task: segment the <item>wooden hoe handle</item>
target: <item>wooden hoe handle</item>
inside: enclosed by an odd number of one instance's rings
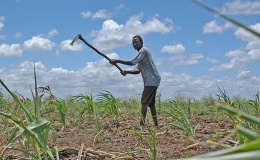
[[[82,34],[78,34],[73,40],[70,44],[71,45],[73,45],[77,39],[80,39],[82,41],[88,46],[95,51],[100,55],[107,59],[109,61],[111,61],[111,59],[104,54],[102,53],[94,47],[87,42],[81,35]],[[119,72],[123,72],[123,71],[116,63],[115,66],[121,71]]]

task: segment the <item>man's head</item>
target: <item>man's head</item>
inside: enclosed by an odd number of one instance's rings
[[[134,48],[134,49],[139,51],[143,46],[143,40],[141,36],[137,35],[135,36],[134,36],[132,40],[132,44]]]

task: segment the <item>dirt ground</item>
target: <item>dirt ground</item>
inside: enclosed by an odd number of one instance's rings
[[[66,129],[62,131],[59,123],[52,124],[57,131],[57,138],[55,143],[50,137],[50,147],[58,146],[60,159],[68,160],[77,159],[81,156],[81,159],[107,159],[105,160],[114,159],[149,159],[152,157],[149,149],[145,143],[136,135],[128,131],[131,129],[140,132],[151,143],[150,137],[151,137],[148,131],[147,126],[141,130],[135,128],[139,121],[130,114],[123,117],[118,125],[116,124],[114,119],[105,117],[102,120],[102,124],[104,133],[97,136],[97,131],[91,122],[86,122],[79,125],[68,125]],[[187,138],[181,130],[166,125],[173,120],[162,116],[158,117],[160,125],[156,129],[156,139],[157,159],[179,159],[194,156],[199,154],[211,152],[217,150],[223,149],[223,146],[218,145],[210,147],[207,142],[209,140],[213,140],[217,142],[223,139],[224,136],[213,138],[215,134],[225,131],[231,131],[233,127],[230,122],[224,120],[218,116],[214,115],[190,115],[190,122],[195,125],[198,125],[195,134],[195,141],[189,138]],[[17,154],[8,152],[3,159],[15,159],[19,157]],[[0,138],[1,151],[7,141],[6,137],[2,136]],[[234,139],[236,137],[230,137]],[[232,145],[231,143],[226,145]]]

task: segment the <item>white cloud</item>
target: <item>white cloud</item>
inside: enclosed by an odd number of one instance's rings
[[[260,61],[260,50],[251,50],[247,52],[239,50],[235,50],[233,51],[227,52],[225,55],[230,58],[232,59],[230,60],[237,63],[237,65],[238,65],[242,63],[253,62],[255,62]]]
[[[218,32],[222,32],[223,30],[221,26],[217,24],[216,20],[209,22],[205,25],[203,29],[203,33],[209,33]]]
[[[61,67],[57,68],[53,68],[49,71],[52,72],[56,74],[61,74],[74,73],[74,71],[70,71],[66,69],[64,69]]]
[[[205,43],[201,40],[196,40],[195,43],[197,46],[200,46],[204,44]]]
[[[185,47],[181,44],[177,44],[175,45],[167,45],[162,47],[161,52],[175,54],[179,54],[185,51]]]
[[[220,71],[233,69],[236,70],[243,70],[246,63],[251,62],[260,62],[260,50],[251,50],[247,52],[239,50],[232,50],[234,51],[230,51],[225,54],[227,56],[225,57],[231,58],[230,62],[216,66],[213,67],[208,70],[210,71]]]
[[[5,68],[0,68],[0,74],[3,74],[5,72]]]
[[[251,62],[260,62],[260,49],[255,49],[257,50],[250,50],[248,53],[248,58],[249,56],[248,60]]]
[[[1,31],[4,27],[4,25],[1,21],[0,23],[0,29]]]
[[[213,63],[217,63],[218,61],[216,59],[208,57],[204,58],[206,59],[206,61]]]
[[[208,71],[219,71],[228,70],[236,68],[236,64],[235,64],[231,62],[229,63],[227,63],[212,67],[213,68],[208,69]]]
[[[71,45],[69,44],[73,41],[69,39],[70,40],[66,40],[62,41],[60,45],[59,46],[60,49],[64,51],[68,51],[75,52],[81,51],[83,48],[84,47],[83,44],[80,44],[76,42],[75,42],[72,47]]]
[[[91,17],[92,13],[89,11],[85,11],[87,12],[81,12],[81,14],[83,18],[87,18]]]
[[[260,76],[253,76],[251,79],[252,81],[258,83],[259,85],[260,81]]]
[[[177,75],[167,72],[164,72],[160,75],[162,76],[162,80],[161,85],[158,90],[159,92],[161,91],[164,97],[166,92],[167,97],[175,97],[177,93],[182,93],[187,96],[195,97],[199,97],[202,98],[204,94],[204,96],[212,95],[214,96],[219,93],[217,88],[218,86],[222,88],[224,88],[228,95],[232,97],[232,96],[239,95],[243,97],[247,97],[250,98],[257,90],[258,92],[260,87],[259,87],[256,82],[250,81],[251,82],[240,80],[233,80],[229,78],[223,78],[219,79],[209,76],[194,77],[187,74],[183,74]],[[258,83],[260,82],[260,78],[256,78],[254,79],[259,79]],[[256,86],[256,88],[253,87]]]
[[[125,45],[131,43],[132,37],[133,35],[138,34],[142,36],[147,34],[151,32],[166,33],[172,31],[173,27],[171,20],[167,19],[161,21],[155,17],[143,23],[141,21],[143,14],[139,14],[141,15],[134,16],[129,19],[126,23],[125,25],[121,24],[119,24],[113,20],[111,19],[107,20],[103,22],[102,29],[98,31],[92,31],[92,36],[96,38],[93,40],[93,44],[98,47],[101,51],[110,51],[114,48]]]
[[[236,37],[247,42],[248,42],[246,48],[247,49],[260,49],[260,39],[258,37],[247,31],[242,28],[238,28],[235,32],[236,33],[234,33]],[[251,28],[260,33],[260,23],[256,23],[256,24],[249,26]]]
[[[53,36],[58,34],[58,31],[56,29],[52,29],[48,34],[49,37],[53,37]]]
[[[19,63],[19,68],[22,70],[27,69],[25,70],[30,69],[31,71],[34,67],[34,65],[36,69],[42,70],[46,70],[46,68],[43,63],[39,61],[40,62],[34,62],[36,63],[29,61],[26,61],[22,62],[20,65]]]
[[[195,54],[188,56],[176,55],[169,58],[169,62],[173,65],[184,65],[182,66],[190,65],[194,65],[199,63],[199,60],[197,59],[200,59],[204,57],[202,54]]]
[[[22,56],[23,52],[21,47],[20,44],[13,44],[9,45],[5,44],[1,44],[0,47],[0,57],[18,57]]]
[[[190,56],[190,58],[195,59],[199,59],[204,58],[203,54],[194,54]]]
[[[105,55],[111,59],[118,59],[120,57],[115,53],[112,53]]]
[[[16,38],[17,39],[22,37],[22,34],[19,32],[18,32],[14,34],[14,38]]]
[[[32,37],[32,39],[27,40],[23,43],[24,49],[24,50],[33,51],[41,51],[52,50],[53,47],[57,45],[55,43],[50,41],[49,39],[38,37]]]
[[[60,67],[47,70],[42,62],[38,62],[34,63],[29,61],[24,62],[10,70],[4,69],[0,70],[0,76],[4,82],[9,87],[11,91],[15,90],[24,96],[31,98],[30,86],[34,90],[34,82],[33,67],[35,63],[36,69],[38,86],[49,86],[54,95],[62,98],[71,95],[86,94],[90,93],[94,95],[98,94],[103,90],[108,90],[116,97],[124,98],[126,96],[140,95],[143,87],[143,83],[140,75],[132,75],[122,76],[114,66],[109,64],[106,60],[103,59],[97,62],[87,62],[85,67],[75,70],[68,70]],[[161,93],[163,99],[170,99],[180,93],[197,98],[201,98],[209,95],[218,93],[218,86],[225,89],[230,96],[236,95],[240,95],[243,97],[248,97],[253,95],[251,94],[260,90],[259,81],[260,83],[260,78],[255,76],[248,80],[247,82],[225,78],[218,79],[209,76],[195,77],[185,74],[176,75],[171,72],[161,72],[162,80],[160,87],[158,89],[158,93]],[[240,74],[241,77],[250,74],[246,71]],[[112,57],[117,55],[113,54]]]
[[[122,4],[122,3],[118,5],[115,9],[117,10],[121,10],[125,8],[125,4]]]
[[[237,49],[235,50],[233,50],[225,53],[225,56],[228,57],[232,58],[233,57],[237,57],[242,56],[246,53],[244,51]]]
[[[3,22],[5,19],[5,17],[1,16],[0,17],[0,32],[4,27],[4,23]]]
[[[253,40],[256,39],[260,39],[251,33],[242,28],[238,28],[235,32],[235,34],[238,38],[243,40],[246,41],[251,41],[253,38]],[[251,28],[259,32],[260,32],[260,23],[257,23],[253,25],[248,26]]]
[[[247,47],[246,45],[246,49],[260,49],[260,39],[258,40],[248,42]]]
[[[235,1],[225,3],[224,7],[221,9],[224,14],[242,14],[249,15],[260,14],[260,2],[258,1],[249,1],[233,0]]]
[[[94,13],[92,17],[92,18],[103,19],[111,18],[112,16],[112,14],[106,10],[104,9],[102,10],[100,10]]]
[[[251,75],[250,76],[250,71],[241,71],[237,76],[237,78],[245,79],[250,77]]]
[[[220,26],[222,25],[218,24],[216,20],[212,20],[214,21],[211,21],[205,24],[203,28],[203,33],[221,33],[225,30],[231,27],[232,25],[228,22],[227,21],[224,25]]]
[[[150,20],[145,23],[143,27],[144,27],[147,29],[142,30],[145,32],[143,33],[152,32],[167,33],[171,31],[173,29],[172,22],[170,19],[165,19],[164,22],[162,22],[158,19],[156,18],[154,18]],[[139,25],[139,29],[141,29],[142,26],[140,26]]]
[[[90,18],[90,17],[94,19],[107,19],[112,17],[112,13],[111,13],[104,9],[100,10],[96,11],[98,12],[92,13],[91,11],[81,12],[81,16],[84,18]]]
[[[121,25],[120,25],[116,23],[116,22],[111,19],[104,21],[102,25],[102,29],[105,31],[110,31],[111,30],[112,31],[117,30],[121,30],[123,27],[122,23]]]

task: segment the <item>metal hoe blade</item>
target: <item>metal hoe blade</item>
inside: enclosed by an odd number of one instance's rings
[[[72,41],[70,44],[72,47],[77,40],[78,40],[81,35],[79,33]]]

